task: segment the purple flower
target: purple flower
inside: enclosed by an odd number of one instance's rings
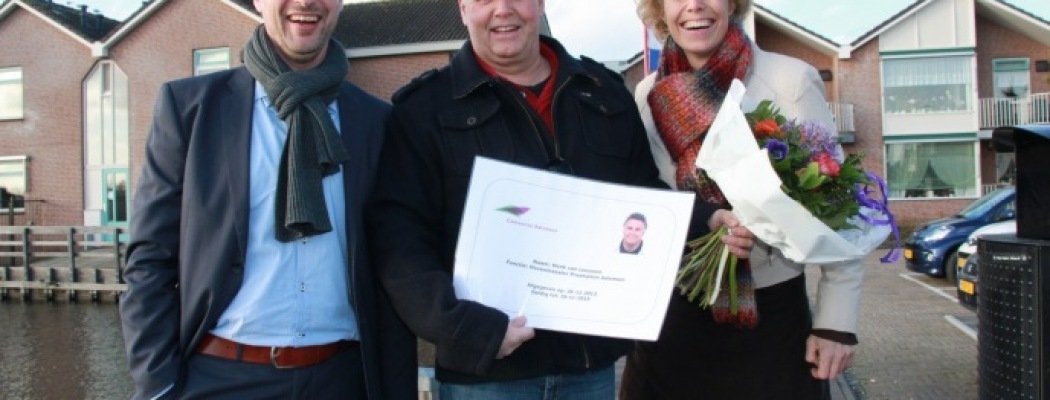
[[[838,160],[843,159],[837,144],[836,138],[832,136],[830,129],[821,123],[810,121],[806,121],[798,125],[801,133],[801,146],[806,149],[812,154],[827,153]]]
[[[765,147],[773,159],[778,161],[784,159],[789,152],[788,145],[781,141],[776,139],[770,139],[765,143]]]

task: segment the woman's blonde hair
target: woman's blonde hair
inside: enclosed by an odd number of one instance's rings
[[[637,14],[645,25],[650,28],[657,37],[661,40],[665,39],[669,34],[668,26],[663,19],[663,12],[664,0],[637,0]],[[750,9],[752,2],[751,0],[726,0],[735,4],[735,9],[731,19],[739,21]]]

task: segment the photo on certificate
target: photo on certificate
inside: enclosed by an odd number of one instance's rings
[[[636,255],[641,252],[645,232],[648,227],[644,214],[636,212],[629,215],[624,222],[623,229],[623,237],[620,243],[619,250],[620,254],[631,254]]]
[[[478,158],[475,163],[456,252],[454,283],[458,296],[499,309],[511,316],[525,315],[534,328],[637,339],[655,340],[659,333],[681,256],[692,208],[693,194],[604,183]]]

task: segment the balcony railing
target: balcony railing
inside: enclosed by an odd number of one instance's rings
[[[828,103],[829,108],[834,118],[837,131],[841,133],[851,133],[855,132],[854,119],[854,108],[853,104],[843,103]]]
[[[1010,184],[1001,183],[997,184],[982,184],[981,187],[982,190],[981,193],[982,196],[995,191],[999,189],[1011,186]]]
[[[1030,96],[1011,98],[980,98],[980,128],[994,128],[1004,126],[1045,123],[1050,123],[1050,93],[1038,93]]]

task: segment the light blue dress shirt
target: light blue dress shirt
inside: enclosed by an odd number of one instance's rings
[[[256,81],[252,123],[250,165],[250,206],[247,249],[242,286],[232,302],[220,317],[211,334],[245,344],[267,346],[309,346],[359,338],[355,315],[349,296],[348,258],[343,170],[323,178],[323,189],[327,209],[334,231],[286,243],[278,242],[275,235],[275,196],[278,170],[287,132],[286,123],[279,119],[262,86]],[[337,104],[333,101],[327,109],[338,130],[340,123]]]

